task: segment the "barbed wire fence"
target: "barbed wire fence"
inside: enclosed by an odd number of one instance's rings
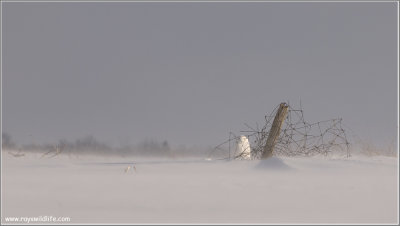
[[[304,117],[304,112],[300,102],[300,108],[296,109],[289,105],[288,113],[286,117],[276,144],[274,150],[274,155],[279,156],[309,156],[322,155],[326,156],[333,153],[343,154],[347,157],[350,157],[350,144],[342,125],[342,118],[335,118],[311,123],[306,121]],[[273,121],[279,106],[279,104],[270,114],[265,116],[265,121],[263,127],[259,128],[258,125],[254,128],[246,124],[245,125],[248,129],[240,132],[244,134],[250,141],[251,155],[251,159],[260,159],[267,141]],[[221,156],[228,156],[221,159],[243,159],[245,152],[235,153],[236,147],[239,143],[240,137],[230,131],[229,139],[218,145],[209,153],[209,158],[214,155]]]

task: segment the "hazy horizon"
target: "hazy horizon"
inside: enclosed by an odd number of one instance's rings
[[[397,7],[395,2],[375,3],[275,3],[270,2],[250,3],[21,3],[4,2],[2,14],[3,37],[2,131],[8,133],[18,144],[56,142],[60,139],[74,140],[90,135],[110,145],[133,145],[149,139],[168,142],[173,145],[194,145],[209,146],[216,145],[227,138],[230,131],[237,133],[245,128],[244,123],[254,126],[263,123],[265,114],[269,113],[281,102],[288,101],[297,108],[301,99],[306,119],[311,122],[339,117],[343,118],[349,137],[355,135],[376,145],[388,145],[397,136],[397,77]]]

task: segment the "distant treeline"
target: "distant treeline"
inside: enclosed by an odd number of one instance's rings
[[[210,148],[189,148],[182,146],[172,149],[167,141],[146,140],[136,145],[128,145],[117,147],[112,147],[105,143],[99,141],[92,136],[87,136],[73,141],[69,141],[65,139],[62,139],[55,143],[39,144],[17,145],[12,139],[11,135],[4,133],[2,135],[2,150],[14,150],[26,152],[47,153],[53,154],[57,152],[61,154],[86,154],[107,155],[130,156],[146,156],[169,157],[201,156],[205,156],[210,150]]]

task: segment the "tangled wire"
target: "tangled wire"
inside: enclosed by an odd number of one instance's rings
[[[349,143],[347,139],[345,131],[342,127],[342,119],[338,118],[311,123],[305,121],[303,109],[295,109],[288,105],[289,109],[274,149],[274,155],[283,156],[303,156],[326,155],[335,152],[345,153],[347,157],[350,157]],[[270,114],[265,116],[265,121],[264,126],[260,129],[255,129],[246,124],[244,124],[250,129],[246,131],[241,131],[251,142],[251,159],[260,159],[264,149],[275,116],[279,106],[279,104]],[[218,153],[224,153],[228,152],[228,157],[225,159],[241,159],[245,153],[244,151],[234,153],[231,157],[231,147],[236,147],[240,142],[240,137],[230,132],[229,139],[214,148],[209,156]]]

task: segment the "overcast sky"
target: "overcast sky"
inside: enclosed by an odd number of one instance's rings
[[[18,143],[56,142],[61,138],[73,140],[89,134],[112,145],[135,144],[146,139],[168,140],[172,145],[215,145],[226,139],[229,131],[236,132],[246,128],[243,124],[262,124],[265,114],[273,110],[281,101],[288,101],[296,107],[301,99],[308,122],[340,117],[350,129],[349,133],[379,145],[387,144],[397,136],[397,3],[271,3],[3,3],[3,97],[3,131],[11,134]]]

